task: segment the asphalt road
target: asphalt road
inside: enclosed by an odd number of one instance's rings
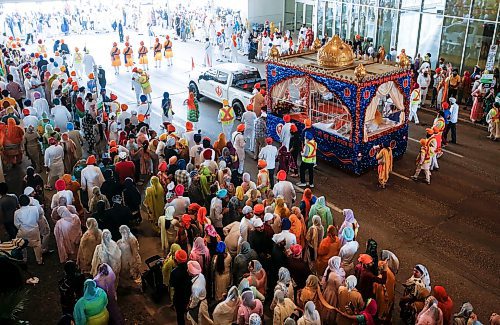
[[[401,262],[397,290],[399,295],[402,290],[401,284],[410,276],[414,265],[418,263],[425,265],[430,273],[432,286],[443,285],[455,303],[455,312],[463,302],[470,301],[482,322],[487,322],[490,314],[499,311],[500,293],[500,225],[499,221],[500,177],[498,166],[500,154],[500,144],[486,139],[486,131],[459,122],[457,129],[459,144],[446,147],[447,151],[439,161],[440,170],[432,173],[432,185],[409,180],[414,171],[418,145],[416,141],[410,140],[406,154],[394,163],[394,171],[385,190],[378,189],[376,171],[371,171],[359,176],[349,175],[324,162],[318,164],[314,193],[318,196],[324,195],[333,209],[336,225],[343,221],[338,209],[351,208],[360,224],[361,251],[367,238],[374,238],[378,243],[380,249],[389,249],[397,255]],[[202,61],[202,46],[197,42],[182,43],[174,40],[174,67],[150,68],[153,91],[153,127],[160,123],[160,102],[163,91],[169,91],[173,100],[175,115],[174,123],[179,126],[184,125],[186,114],[182,103],[187,97],[187,85],[192,56],[197,67]],[[34,324],[54,323],[60,315],[58,302],[57,281],[62,277],[62,268],[59,264],[57,255],[46,256],[45,266],[30,265],[30,269],[41,279],[40,284],[34,287],[24,316]],[[175,324],[174,312],[163,304],[156,304],[137,290],[119,290],[119,304],[128,323],[143,324]],[[99,64],[103,64],[108,72],[108,88],[117,94],[120,101],[133,104],[134,94],[130,87],[129,74],[122,71],[117,78],[112,74],[108,57],[109,45],[114,39],[114,35],[64,37],[67,43],[82,48],[85,41]],[[220,127],[216,122],[218,104],[204,98],[200,103],[201,116],[199,125],[204,134],[214,139],[220,131]],[[153,236],[148,224],[140,228],[139,239],[143,259],[158,253],[160,249],[159,239]],[[417,140],[424,136],[426,126],[430,125],[433,117],[429,113],[420,112],[421,125],[410,125],[410,138]],[[17,193],[21,190],[17,181],[22,173],[20,167],[7,173],[7,179]],[[247,159],[248,172],[256,176],[256,164]],[[138,43],[141,36],[131,35],[132,42]],[[393,319],[399,319],[396,311]]]

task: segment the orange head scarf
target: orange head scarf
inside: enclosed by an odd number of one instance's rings
[[[200,207],[198,210],[197,215],[197,220],[201,226],[207,223],[208,221],[206,217],[207,211],[208,210],[204,207]]]
[[[296,215],[295,214],[291,214],[289,218],[291,225],[290,232],[294,234],[298,240],[302,233],[302,225],[300,221]]]

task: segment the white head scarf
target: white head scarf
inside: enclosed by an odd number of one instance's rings
[[[397,274],[399,270],[399,260],[396,255],[392,252],[388,250],[382,250],[381,253],[381,260],[387,261],[387,264],[388,266],[394,274]]]
[[[353,275],[351,275],[347,277],[345,281],[346,287],[347,288],[349,292],[353,290],[356,287],[357,283],[357,278]]]
[[[252,313],[249,318],[249,325],[261,325],[262,323],[261,317],[257,314],[256,313]]]
[[[316,306],[315,305],[312,301],[308,301],[305,305],[304,310],[304,316],[303,316],[306,320],[314,322],[318,321],[320,318],[319,312],[316,310]]]
[[[288,269],[284,267],[282,267],[279,269],[278,276],[278,282],[285,283],[283,284],[287,285],[290,283],[291,279],[290,273]]]
[[[323,276],[326,280],[326,278],[329,272],[333,272],[343,279],[345,278],[345,273],[344,269],[340,267],[341,263],[341,258],[338,256],[334,256],[330,258],[328,262],[328,266],[325,271]]]
[[[276,302],[277,300],[277,303],[283,303],[285,298],[283,291],[282,291],[278,289],[274,291],[274,298]]]

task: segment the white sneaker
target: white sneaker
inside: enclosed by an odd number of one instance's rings
[[[310,184],[309,186],[310,188],[314,188],[314,184]]]
[[[305,187],[306,185],[306,183],[303,183],[299,182],[295,184],[300,187]]]

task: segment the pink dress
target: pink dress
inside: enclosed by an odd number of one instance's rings
[[[470,118],[472,122],[480,121],[482,119],[483,115],[483,95],[481,89],[481,87],[477,88],[471,95],[475,98],[474,99],[473,105],[471,111]]]
[[[82,237],[81,224],[80,220],[78,216],[74,214],[71,214],[66,208],[66,212],[62,214],[62,218],[57,221],[54,230],[54,234],[56,241],[60,262],[63,263],[70,259],[76,259],[79,245],[81,237]]]
[[[255,313],[262,317],[263,313],[263,306],[261,301],[257,299],[255,299],[255,307],[252,309],[241,304],[238,309],[238,320],[244,318],[245,322],[245,325],[249,324],[249,319],[251,314]]]

